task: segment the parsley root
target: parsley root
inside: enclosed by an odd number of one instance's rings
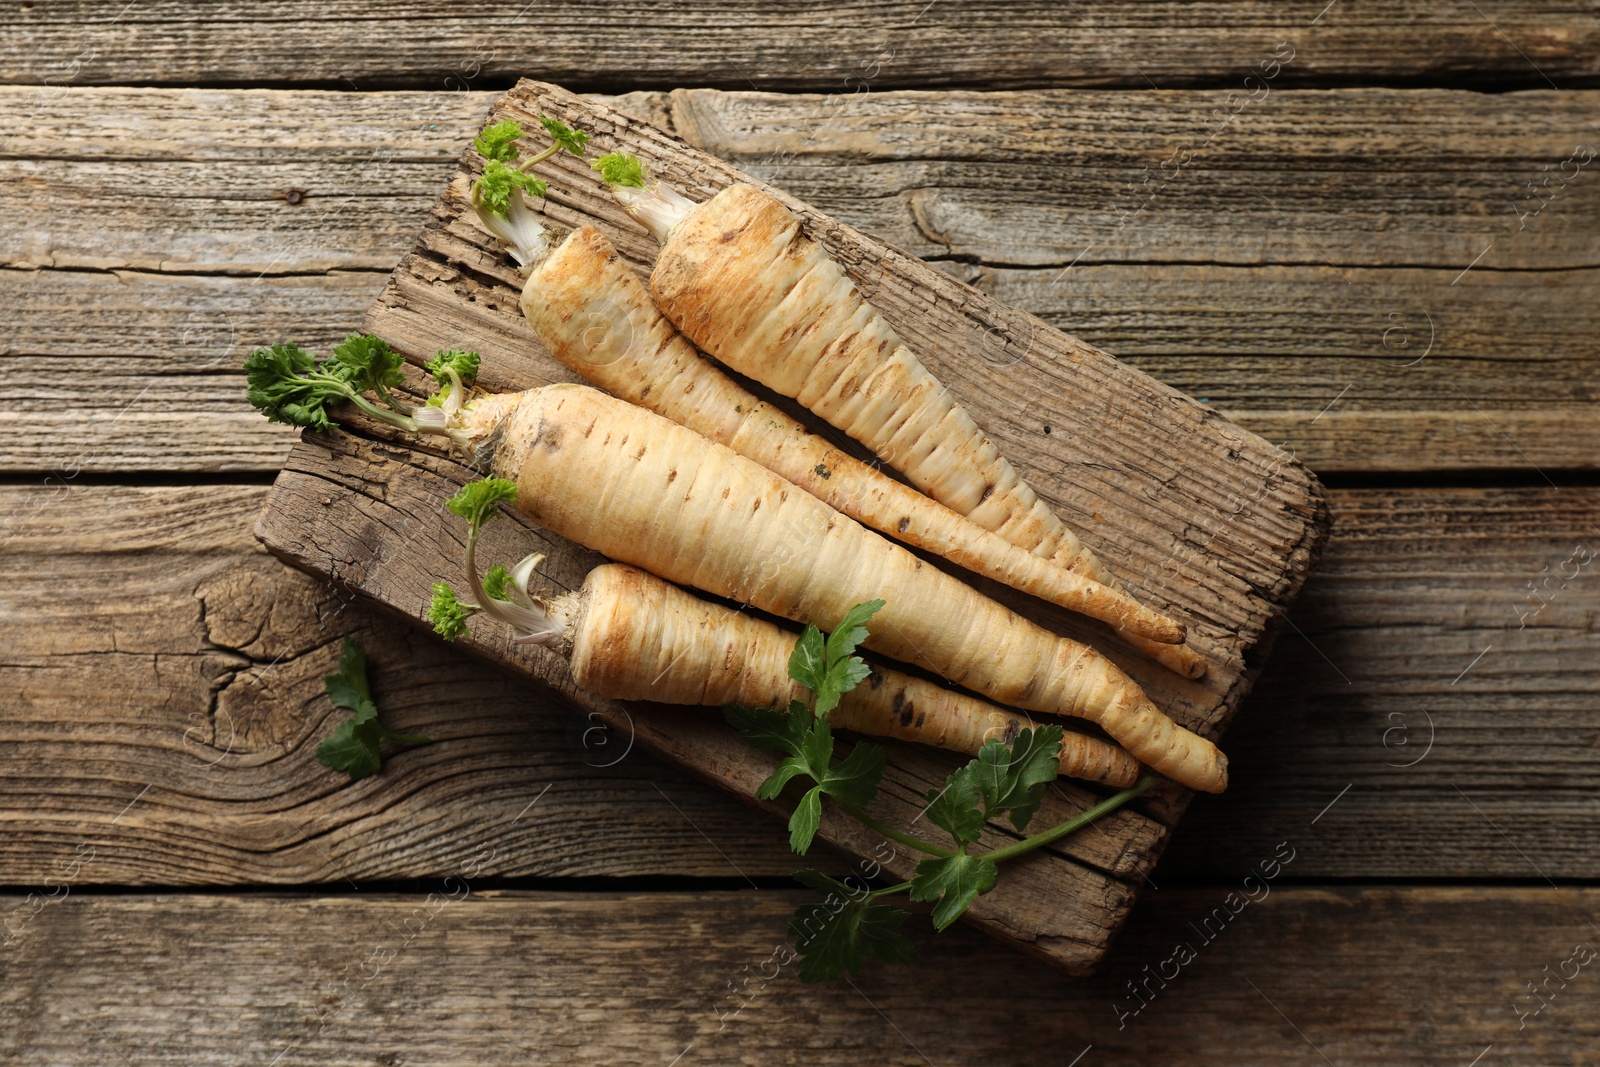
[[[599,231],[586,225],[574,232],[530,272],[520,303],[541,341],[567,366],[613,395],[656,412],[746,456],[860,522],[906,544],[931,551],[975,573],[1158,642],[1182,642],[1183,626],[1122,595],[1027,552],[841,451],[745,389],[699,353],[656,309],[642,282]]]
[[[761,708],[784,708],[807,692],[788,673],[799,637],[762,618],[699,598],[643,570],[623,564],[605,564],[589,572],[580,590],[549,599],[529,593],[528,580],[541,557],[533,556],[512,568],[501,597],[474,578],[472,560],[466,569],[483,607],[462,604],[446,585],[436,586],[430,615],[443,635],[460,636],[467,615],[481,610],[513,626],[520,642],[547,645],[568,658],[574,683],[603,697],[689,705],[741,704]],[[865,682],[845,693],[828,717],[834,726],[867,735],[896,738],[975,756],[990,737],[1008,742],[1033,724],[1025,717],[899,671],[873,666]],[[1061,774],[1125,788],[1137,779],[1138,763],[1123,750],[1086,735],[1065,733],[1058,752]],[[469,546],[475,546],[476,534],[469,530]]]
[[[1051,634],[855,522],[761,466],[675,423],[583,386],[560,385],[475,399],[459,412],[460,434],[497,476],[515,482],[517,507],[546,528],[620,562],[794,620],[832,627],[865,589],[888,600],[867,647],[927,669],[1002,704],[1048,714],[1081,716],[1099,724],[1137,758],[1187,786],[1216,793],[1226,787],[1226,760],[1210,742],[1172,723],[1120,669],[1086,645]]]
[[[734,184],[698,206],[614,154],[596,164],[619,203],[654,234],[662,246],[649,285],[656,304],[689,340],[722,363],[799,402],[869,448],[932,498],[1019,546],[1116,590],[1116,579],[1019,476],[990,439],[861,294],[840,264],[801,231],[799,220],[777,200],[748,184]],[[1205,661],[1186,645],[1165,646],[1131,635],[1136,646],[1183,676],[1195,679],[1205,672]]]

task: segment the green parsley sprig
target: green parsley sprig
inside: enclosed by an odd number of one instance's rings
[[[351,334],[323,361],[291,342],[256,349],[244,360],[248,401],[271,421],[328,431],[338,426],[329,413],[329,406],[348,401],[375,419],[409,432],[449,434],[446,423],[436,418],[419,418],[416,409],[399,401],[391,391],[403,383],[403,357],[381,338],[370,334]],[[476,353],[454,350],[437,354],[427,367],[445,387],[428,400],[427,407],[447,406],[453,382],[460,383],[476,376],[479,360]]]
[[[378,719],[378,710],[372,698],[367,677],[365,654],[351,637],[344,640],[339,672],[325,677],[325,688],[334,705],[352,712],[316,750],[316,759],[330,768],[347,773],[353,781],[375,774],[381,767],[380,742],[387,740],[410,745],[432,743],[426,736],[401,734],[387,729]]]
[[[987,822],[1005,816],[1018,831],[1025,830],[1058,773],[1062,727],[1050,725],[1020,731],[1009,745],[997,738],[987,741],[976,758],[950,775],[942,788],[929,790],[924,811],[929,821],[950,835],[954,847],[941,846],[884,824],[863,810],[877,793],[888,753],[881,745],[859,741],[844,760],[833,761],[834,742],[827,715],[847,693],[869,675],[870,669],[854,652],[868,635],[867,624],[884,602],[878,599],[851,608],[830,636],[808,625],[789,660],[789,676],[815,694],[813,705],[794,699],[786,711],[726,705],[723,716],[751,746],[784,754],[777,767],[756,791],[759,798],[772,801],[797,779],[810,782],[789,819],[791,849],[803,855],[816,837],[824,796],[866,826],[925,855],[909,881],[877,889],[856,889],[811,869],[794,875],[805,886],[827,893],[826,900],[801,905],[788,926],[800,959],[798,974],[804,982],[860,973],[869,961],[907,962],[913,958],[911,943],[900,930],[910,913],[878,900],[903,893],[912,901],[931,904],[934,929],[942,931],[997,884],[1002,863],[1048,844],[1109,813],[1149,788],[1155,779],[1147,775],[1133,787],[1048,830],[985,853],[972,852]]]
[[[477,603],[463,602],[447,582],[433,583],[427,616],[437,634],[453,642],[468,633],[467,619],[482,612],[513,627],[517,643],[556,645],[563,641],[567,622],[560,612],[552,612],[550,602],[529,592],[527,584],[544,555],[532,554],[510,568],[498,564],[480,577],[476,562],[477,545],[484,525],[500,513],[498,504],[516,500],[517,485],[508,479],[488,478],[464,486],[446,505],[449,510],[469,523],[464,548],[463,568]]]
[[[480,220],[490,232],[507,244],[520,265],[527,266],[539,258],[547,247],[544,226],[524,204],[519,193],[540,197],[546,196],[549,184],[529,173],[534,166],[562,152],[582,158],[589,138],[587,133],[547,116],[539,116],[538,120],[552,143],[523,160],[518,142],[526,135],[523,127],[513,119],[502,120],[487,128],[474,139],[474,147],[485,160],[482,172],[470,189],[470,200]]]

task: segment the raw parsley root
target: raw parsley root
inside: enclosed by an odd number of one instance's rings
[[[859,742],[845,759],[834,763],[828,706],[845,698],[869,674],[865,664],[852,653],[869,636],[865,625],[884,603],[876,601],[852,607],[831,636],[809,626],[790,658],[789,676],[815,693],[815,708],[802,699],[792,700],[786,713],[737,705],[726,706],[724,715],[750,745],[785,754],[775,771],[758,789],[758,798],[773,800],[796,778],[810,781],[789,820],[791,849],[806,853],[819,827],[824,796],[871,829],[927,855],[909,881],[875,890],[855,889],[815,871],[799,871],[795,877],[809,887],[829,893],[828,900],[800,906],[788,927],[800,956],[799,975],[807,983],[862,971],[869,959],[909,963],[914,953],[900,929],[909,914],[875,901],[904,892],[911,901],[931,903],[934,929],[943,931],[998,881],[1001,863],[1055,841],[1124,804],[1154,783],[1149,777],[1073,819],[1008,846],[985,853],[972,852],[987,822],[1004,814],[1018,831],[1026,829],[1058,771],[1056,755],[1062,732],[1058,725],[1020,731],[1009,743],[991,738],[970,763],[950,775],[942,788],[929,790],[924,811],[929,821],[951,835],[954,848],[937,845],[881,824],[863,810],[877,792],[886,758],[880,746]]]
[[[588,381],[735,449],[852,517],[904,543],[937,553],[974,572],[1108,623],[1132,636],[1179,644],[1184,627],[1123,595],[1029,553],[839,450],[742,387],[696,351],[657,310],[643,284],[596,228],[582,226],[550,253],[544,228],[529,216],[511,252],[530,271],[520,299],[524,314],[547,349]],[[614,185],[645,187],[643,166],[632,156],[614,152],[592,164]],[[498,221],[479,210],[480,219],[499,236]]]
[[[316,752],[317,760],[330,768],[347,773],[353,781],[377,772],[381,767],[380,742],[387,739],[404,744],[428,744],[431,740],[424,736],[399,734],[385,728],[378,720],[378,710],[372,699],[367,678],[364,654],[354,640],[347,637],[344,641],[339,673],[324,677],[325,688],[334,705],[354,713],[339,725],[331,736],[320,744]]]
[[[813,627],[799,637],[761,618],[702,600],[646,572],[616,563],[594,569],[577,592],[549,599],[529,592],[529,580],[541,557],[531,555],[511,570],[497,565],[484,578],[479,592],[472,576],[479,530],[497,512],[466,504],[505,490],[468,488],[452,502],[452,511],[469,514],[467,542],[474,559],[464,568],[478,603],[463,602],[446,582],[435,584],[428,614],[438,633],[452,641],[466,633],[468,617],[483,612],[513,627],[516,641],[548,645],[570,659],[573,681],[586,690],[612,698],[701,705],[743,704],[755,707],[787,707],[809,694],[793,673],[814,662],[820,669],[804,676],[833,725],[863,734],[900,738],[973,755],[990,737],[1014,737],[1032,725],[1024,717],[902,672],[867,666],[849,655],[854,626],[845,626],[827,643]],[[1138,763],[1119,748],[1083,735],[1067,732],[1060,742],[1060,774],[1116,785],[1128,785],[1137,777]],[[853,685],[862,676],[871,678],[868,685]]]
[[[971,571],[1059,605],[1105,621],[1128,633],[1166,642],[1182,641],[1184,627],[1126,597],[1025,551],[836,448],[780,410],[759,399],[702,356],[656,309],[643,283],[598,230],[580,227],[533,268],[524,286],[520,305],[539,338],[564,364],[613,395],[658,413],[737,451],[859,521],[898,541],[938,554]]]
[[[643,187],[612,184],[613,197],[662,244],[649,287],[658,307],[695,345],[726,365],[799,402],[869,448],[930,497],[1023,548],[1116,590],[1116,579],[1019,476],[991,440],[860,293],[841,265],[801,232],[799,219],[769,194],[744,183],[731,185],[701,205],[691,203],[665,183],[645,181]],[[1138,648],[1191,679],[1204,673],[1206,661],[1186,646],[1168,648],[1133,635]],[[622,172],[622,160],[601,174]]]
[[[477,466],[514,485],[516,507],[558,535],[667,579],[801,622],[837,623],[853,602],[852,590],[875,588],[888,602],[870,647],[892,658],[921,666],[998,703],[1045,714],[1077,716],[1096,722],[1135,757],[1192,789],[1219,793],[1227,786],[1226,761],[1214,745],[1164,716],[1120,669],[1089,646],[1051,634],[863,527],[779,476],[684,427],[584,386],[554,385],[519,393],[486,395],[462,405],[464,389],[454,389],[441,407],[420,409],[412,423],[420,430],[448,435]],[[486,593],[474,587],[478,607],[490,610]]]
[[[867,647],[928,670],[1001,704],[1053,715],[1074,715],[1095,721],[1135,757],[1191,788],[1219,793],[1226,785],[1226,761],[1212,743],[1174,723],[1113,663],[1086,645],[1050,633],[855,522],[768,470],[677,424],[581,385],[553,385],[520,393],[485,396],[462,409],[459,429],[494,476],[515,482],[517,508],[558,535],[664,578],[801,622],[836,625],[864,588],[887,600]]]

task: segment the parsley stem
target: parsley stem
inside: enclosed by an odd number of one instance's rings
[[[563,146],[559,143],[555,143],[537,153],[518,163],[518,169],[526,173],[534,166],[559,154]]]
[[[930,855],[943,858],[952,856],[957,853],[928,843],[912,835],[901,832],[872,817],[856,805],[835,799],[838,803],[841,809],[864,825],[888,838]]]
[[[998,863],[1039,848],[1071,833],[1115,810],[1151,787],[1156,781],[1155,777],[1146,775],[1133,786],[1105,800],[1075,817],[1048,830],[986,854],[985,858]]]
[[[873,890],[868,894],[863,903],[880,897],[893,895],[909,891],[912,885],[909,880],[895,885]]]
[[[350,400],[364,412],[381,421],[406,431],[419,432],[419,428],[415,420],[411,417],[374,404],[353,389],[346,394]]]

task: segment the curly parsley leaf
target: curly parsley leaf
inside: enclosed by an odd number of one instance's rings
[[[248,401],[272,421],[326,432],[338,426],[327,414],[328,404],[353,398],[348,372],[341,365],[328,362],[319,364],[311,353],[290,342],[256,349],[244,360]]]
[[[966,768],[971,782],[982,794],[987,819],[1006,812],[1016,830],[1024,830],[1041,803],[1047,786],[1055,780],[1059,771],[1059,752],[1064,733],[1060,726],[1048,725],[1020,731],[1009,746],[998,739],[990,739],[982,748],[977,758]]]
[[[496,215],[509,221],[511,198],[517,189],[532,196],[543,197],[548,189],[547,183],[508,164],[497,160],[488,160],[477,183],[478,196],[483,206]]]
[[[367,390],[384,396],[390,387],[400,385],[404,379],[400,369],[404,362],[403,357],[381,338],[371,334],[353,333],[333,349],[330,362],[341,368],[355,388]]]
[[[936,903],[931,916],[935,928],[941,932],[965,911],[976,897],[992,889],[998,878],[998,865],[984,857],[958,853],[947,857],[932,858],[919,862],[909,890],[909,898],[914,901]]]
[[[826,900],[800,905],[787,927],[801,958],[796,972],[804,983],[812,983],[838,977],[847,972],[858,976],[870,960],[877,959],[889,963],[909,963],[915,959],[914,949],[900,929],[911,914],[893,906],[869,903],[865,897],[822,875],[808,881],[805,877],[816,872],[801,872],[795,876],[810,885],[830,892]]]
[[[437,633],[448,641],[456,640],[468,633],[466,621],[474,613],[474,609],[461,602],[448,582],[433,583],[431,600],[427,615]]]
[[[480,368],[481,358],[476,352],[459,349],[445,350],[440,349],[427,365],[426,369],[447,394],[450,387],[450,380],[446,372],[447,368],[453,370],[463,383],[469,382],[476,377]]]
[[[447,504],[448,510],[464,519],[472,526],[481,526],[499,512],[495,506],[500,502],[514,500],[517,492],[515,483],[507,479],[487,478],[465,485]]]
[[[537,119],[555,143],[568,152],[580,158],[583,154],[590,135],[587,132],[570,127],[555,119],[542,115]]]
[[[502,564],[497,564],[488,571],[483,578],[484,590],[490,598],[502,601],[510,601],[509,587],[511,583],[511,577],[508,568]]]
[[[388,730],[378,720],[378,710],[371,697],[364,654],[354,640],[347,637],[344,641],[339,673],[325,677],[325,688],[335,706],[352,711],[352,716],[341,723],[330,737],[319,745],[315,757],[325,765],[348,774],[353,781],[377,772],[381,766],[379,743],[386,739],[408,744],[429,744],[428,737],[401,734]]]
[[[473,142],[476,150],[487,160],[509,162],[517,158],[518,150],[514,142],[525,134],[522,128],[516,121],[507,119],[485,129]]]
[[[623,187],[644,188],[646,184],[646,175],[642,162],[631,154],[618,151],[603,156],[591,164],[592,169],[599,171],[603,180],[609,185]]]

